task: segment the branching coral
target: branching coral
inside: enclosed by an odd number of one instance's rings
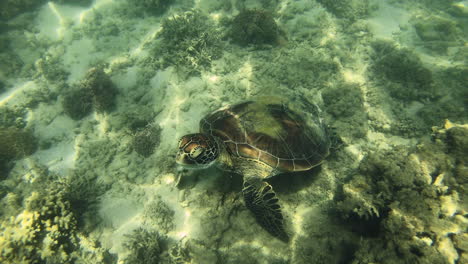
[[[156,47],[154,51],[155,56],[159,56],[163,67],[172,65],[183,68],[190,73],[199,73],[200,71],[209,67],[212,61],[220,57],[222,53],[221,47],[220,34],[215,28],[213,22],[205,15],[198,11],[194,10],[182,14],[165,19],[162,23],[162,29],[159,35],[161,41],[161,45]]]
[[[159,263],[161,258],[160,255],[163,250],[161,243],[163,242],[161,237],[158,232],[154,231],[150,231],[140,228],[133,231],[133,233],[128,236],[125,244],[127,248],[128,248],[132,251],[125,260],[125,263],[133,264],[142,263],[142,264]]]
[[[56,190],[50,190],[46,193],[33,192],[30,197],[26,200],[25,210],[19,214],[1,222],[0,225],[0,263],[39,263],[43,262],[68,263],[74,259],[72,252],[78,245],[75,231],[76,223],[74,216],[70,211],[70,206],[68,202],[64,200],[60,191]]]

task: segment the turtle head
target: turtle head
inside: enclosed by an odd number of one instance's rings
[[[209,135],[204,134],[200,133],[194,134],[189,134],[182,137],[179,141],[178,148],[178,152],[176,158],[176,162],[179,164],[190,167],[195,166],[209,166],[219,155],[219,147],[218,143],[215,138]]]

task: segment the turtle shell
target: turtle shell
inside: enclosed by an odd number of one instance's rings
[[[265,103],[252,101],[248,101],[218,110],[208,115],[200,121],[200,129],[202,133],[210,134],[219,138],[225,143],[227,151],[234,157],[257,160],[281,172],[305,171],[320,164],[329,153],[330,141],[325,127],[318,117],[314,115],[308,123],[298,114],[289,109],[285,104]]]

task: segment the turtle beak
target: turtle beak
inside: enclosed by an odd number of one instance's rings
[[[176,163],[183,166],[193,166],[197,164],[193,161],[193,160],[189,158],[188,153],[186,153],[182,150],[179,150],[176,156]]]

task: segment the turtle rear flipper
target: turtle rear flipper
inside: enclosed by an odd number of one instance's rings
[[[284,228],[283,217],[279,203],[275,193],[271,185],[261,180],[249,180],[244,182],[243,191],[244,200],[248,209],[253,213],[258,223],[272,235],[286,242],[290,239]]]

